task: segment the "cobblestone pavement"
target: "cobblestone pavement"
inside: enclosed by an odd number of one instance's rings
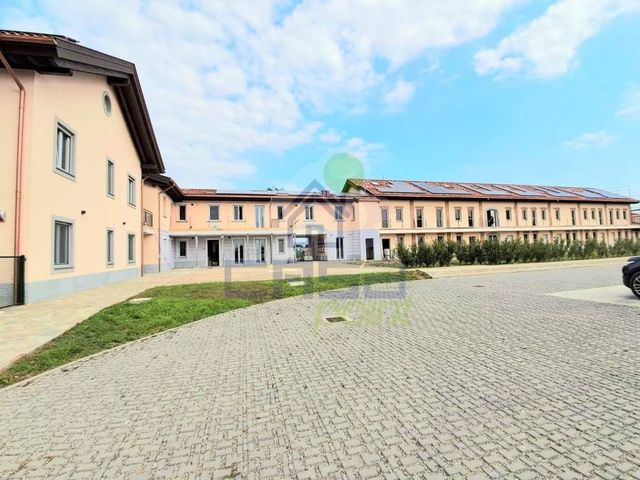
[[[506,478],[522,480],[537,478],[640,479],[640,310],[631,306],[605,304],[546,295],[558,291],[614,285],[620,281],[619,267],[606,266],[413,282],[403,286],[375,286],[362,300],[352,299],[354,290],[309,297],[288,299],[229,313],[127,345],[0,392],[0,478],[434,478]],[[349,322],[328,324],[321,317],[331,314],[347,315]]]

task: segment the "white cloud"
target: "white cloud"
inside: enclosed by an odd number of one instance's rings
[[[329,0],[304,0],[295,4],[289,0],[253,0],[249,2],[231,2],[227,0],[167,0],[150,2],[146,0],[67,0],[61,9],[59,0],[32,0],[26,8],[0,7],[4,28],[56,32],[76,38],[83,44],[136,63],[168,171],[182,184],[197,186],[231,181],[231,175],[250,175],[263,167],[247,159],[265,156],[253,152],[283,152],[312,142],[341,141],[336,135],[329,134],[331,125],[322,125],[332,113],[366,111],[369,101],[386,95],[383,91],[410,61],[480,38],[492,30],[507,9],[525,0],[407,0],[388,2]],[[386,94],[389,104],[398,105],[409,100],[415,87],[404,80]],[[226,167],[233,164],[240,171]]]
[[[565,146],[575,149],[582,149],[603,147],[612,143],[616,140],[615,136],[605,131],[600,131],[596,132],[588,132],[578,136],[565,142]]]
[[[616,113],[617,116],[625,117],[629,117],[640,118],[640,87],[631,88],[625,93],[622,104]]]
[[[395,111],[401,109],[411,98],[415,92],[415,85],[400,78],[395,84],[393,88],[384,95],[383,101],[389,110]]]
[[[529,70],[533,75],[543,77],[555,77],[565,74],[572,66],[578,49],[582,43],[599,32],[602,27],[621,15],[640,12],[640,0],[559,0],[548,8],[544,14],[500,41],[496,48],[483,50],[477,53],[474,60],[476,71],[482,75],[494,73],[506,75]]]
[[[334,129],[331,129],[326,132],[325,133],[320,135],[319,138],[323,143],[330,144],[334,144],[338,143],[341,139],[342,138],[340,134],[335,131]]]

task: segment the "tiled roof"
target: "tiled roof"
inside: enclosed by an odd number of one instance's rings
[[[192,188],[182,188],[182,192],[185,198],[198,199],[206,199],[210,200],[230,198],[249,198],[272,199],[307,199],[311,198],[329,200],[357,200],[361,196],[342,193],[333,193],[329,191],[312,191],[290,192],[275,190],[259,190],[237,191],[225,191],[214,189]]]
[[[77,40],[62,35],[41,33],[9,30],[0,30],[0,39],[7,41],[32,42],[37,43],[54,43],[58,40],[62,40],[74,43],[78,43]]]
[[[548,186],[512,184],[441,182],[408,180],[365,179],[348,179],[344,189],[346,191],[352,186],[359,187],[369,194],[377,197],[434,198],[464,198],[494,200],[562,201],[630,203],[637,203],[635,199],[593,188]]]

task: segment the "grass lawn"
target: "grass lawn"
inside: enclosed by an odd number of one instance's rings
[[[0,387],[11,384],[58,366],[143,337],[224,312],[276,299],[355,286],[430,278],[420,271],[407,270],[396,272],[372,273],[306,278],[304,286],[290,286],[289,280],[238,282],[228,283],[222,282],[156,287],[141,293],[134,298],[151,297],[149,301],[140,304],[122,303],[107,307],[30,354],[25,356],[0,373]]]

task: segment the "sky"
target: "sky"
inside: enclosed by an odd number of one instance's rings
[[[226,189],[303,188],[315,181],[324,184],[324,165],[336,155],[350,154],[362,162],[365,177],[446,181],[499,182],[598,187],[640,197],[640,0],[242,0],[3,0],[0,4],[0,28],[64,34],[87,46],[136,63],[167,171],[182,186]]]

